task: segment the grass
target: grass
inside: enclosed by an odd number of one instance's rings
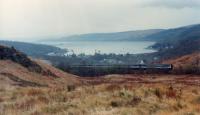
[[[41,88],[23,87],[6,90],[6,88],[0,92],[0,105],[1,115],[105,115],[128,115],[135,114],[141,115],[145,114],[154,115],[177,114],[191,115],[200,114],[200,95],[196,92],[199,92],[200,90],[198,86],[174,86],[162,84],[155,84],[150,86],[145,84],[136,86],[128,84],[120,84],[120,86],[117,84],[99,84],[101,85],[89,86],[80,86],[69,90],[69,87],[57,88]]]
[[[166,115],[170,114],[175,115],[179,114],[184,115],[196,115],[200,114],[200,89],[198,85],[199,81],[199,77],[176,77],[172,76],[162,77],[156,77],[152,79],[152,77],[140,77],[140,79],[135,79],[138,77],[130,76],[125,76],[121,77],[117,75],[116,77],[102,78],[102,80],[96,84],[94,83],[82,85],[71,85],[67,84],[62,86],[58,85],[53,86],[49,87],[27,87],[11,86],[1,85],[0,92],[0,115],[133,115]],[[194,85],[187,85],[191,83]]]

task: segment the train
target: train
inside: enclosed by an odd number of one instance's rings
[[[66,72],[67,71],[73,74],[81,76],[98,76],[110,74],[125,74],[142,73],[168,73],[173,70],[173,65],[171,64],[136,64],[134,65],[71,65],[66,68]]]

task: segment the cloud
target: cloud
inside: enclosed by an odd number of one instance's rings
[[[200,0],[148,0],[148,1],[146,0],[146,2],[143,2],[142,6],[149,7],[157,7],[172,8],[176,9],[189,8],[200,8]]]
[[[31,40],[32,38],[39,39],[47,37],[60,37],[69,35],[76,34],[99,32],[111,32],[133,30],[143,29],[160,28],[169,28],[198,23],[200,23],[200,15],[198,7],[200,7],[200,0],[0,0],[0,39],[2,38],[14,40]]]

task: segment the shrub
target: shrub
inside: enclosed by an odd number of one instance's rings
[[[4,101],[4,99],[0,97],[0,103]]]
[[[43,95],[45,93],[40,89],[32,89],[34,88],[30,89],[27,91],[27,96],[34,96]]]
[[[118,101],[111,101],[111,106],[114,107],[118,107],[122,106],[122,102]]]
[[[159,98],[162,98],[162,94],[159,88],[157,88],[154,90],[154,94]]]
[[[68,92],[74,91],[76,89],[75,85],[68,85],[67,88]]]
[[[112,85],[108,85],[106,88],[107,91],[111,91],[120,90],[122,88],[120,86],[115,84],[110,84]]]
[[[35,111],[30,114],[32,115],[43,115],[43,114],[37,111]]]
[[[119,96],[122,98],[128,99],[132,97],[131,92],[130,92],[126,90],[123,90],[119,92]]]
[[[166,93],[166,96],[169,98],[176,98],[177,97],[176,92],[171,85]]]
[[[27,111],[31,109],[31,107],[32,109],[35,104],[36,104],[35,99],[31,98],[29,99],[28,99],[18,103],[18,102],[15,103],[15,107],[18,109]]]
[[[61,111],[62,109],[58,107],[52,106],[48,106],[50,107],[46,107],[42,109],[45,113],[54,114],[55,114]]]
[[[200,95],[199,97],[195,98],[192,102],[194,104],[200,104]]]
[[[42,111],[49,114],[54,114],[52,115],[57,114],[60,112],[67,111],[70,107],[74,108],[78,107],[76,105],[66,104],[60,104],[56,105],[50,105],[42,109]]]
[[[38,101],[42,103],[47,104],[49,103],[49,99],[47,97],[43,96],[39,96],[37,99]]]
[[[193,88],[192,93],[198,95],[198,93],[199,95],[198,90],[194,89]]]
[[[141,98],[134,96],[132,100],[129,102],[128,101],[128,105],[131,105],[132,107],[136,106],[141,102]]]
[[[173,107],[173,108],[175,111],[179,111],[179,110],[184,108],[185,107],[179,100]]]
[[[195,113],[191,112],[187,112],[187,113],[182,114],[184,115],[195,115]]]
[[[149,113],[150,115],[154,115],[156,112],[160,110],[160,109],[159,105],[155,104],[153,105],[151,105],[150,108]]]

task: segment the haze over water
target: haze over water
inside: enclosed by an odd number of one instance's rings
[[[51,42],[45,43],[51,45],[58,47],[67,49],[71,51],[72,49],[75,54],[79,54],[83,53],[88,55],[92,55],[96,52],[100,52],[102,54],[108,54],[112,53],[119,54],[128,54],[126,53],[133,54],[150,53],[154,52],[156,51],[152,49],[148,49],[148,47],[154,44],[155,42],[146,42],[140,41],[136,42],[122,41],[124,42],[118,41],[112,42],[104,41],[86,42],[81,42],[78,41],[74,42]]]

